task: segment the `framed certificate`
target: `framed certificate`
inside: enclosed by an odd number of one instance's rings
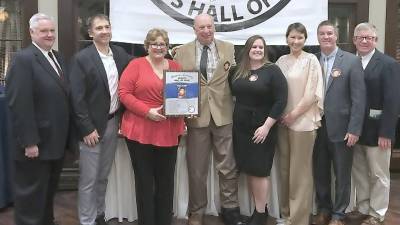
[[[200,73],[197,71],[164,71],[164,107],[163,107],[165,116],[199,116],[200,92]]]

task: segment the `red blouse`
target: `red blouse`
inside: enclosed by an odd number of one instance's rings
[[[154,72],[150,64],[145,57],[140,57],[132,60],[122,73],[119,85],[119,96],[120,100],[126,108],[122,118],[121,131],[125,137],[143,144],[148,144],[167,147],[178,145],[178,136],[183,134],[184,130],[184,121],[182,117],[169,117],[165,120],[157,122],[149,119],[146,116],[151,108],[160,107],[163,103],[163,80],[158,77]],[[180,70],[181,66],[172,60],[168,60],[169,66],[169,70]]]

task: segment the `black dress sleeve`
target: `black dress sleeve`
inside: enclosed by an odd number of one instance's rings
[[[284,111],[285,107],[286,107],[288,95],[288,91],[287,82],[285,77],[277,65],[270,65],[269,68],[268,72],[271,73],[272,77],[273,99],[273,104],[270,112],[269,117],[276,119],[279,119]]]
[[[236,66],[232,66],[229,71],[228,76],[228,81],[230,90],[233,96],[232,89],[232,85],[234,77],[235,72],[236,70]]]

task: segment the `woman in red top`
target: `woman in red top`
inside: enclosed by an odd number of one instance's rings
[[[119,97],[126,109],[123,115],[121,127],[121,131],[126,140],[135,174],[136,196],[139,225],[152,225],[156,224],[169,225],[172,219],[175,164],[177,155],[176,151],[179,143],[179,136],[183,134],[184,128],[184,123],[183,118],[179,117],[171,118],[166,118],[161,112],[163,105],[163,70],[180,70],[180,66],[175,62],[171,60],[165,59],[168,47],[169,39],[166,31],[161,29],[152,29],[148,33],[144,42],[144,46],[148,54],[146,57],[137,58],[131,61],[122,74],[119,85]]]

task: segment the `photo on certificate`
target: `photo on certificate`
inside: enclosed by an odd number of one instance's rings
[[[200,82],[200,75],[198,71],[164,71],[164,112],[165,116],[198,116],[199,114]]]

